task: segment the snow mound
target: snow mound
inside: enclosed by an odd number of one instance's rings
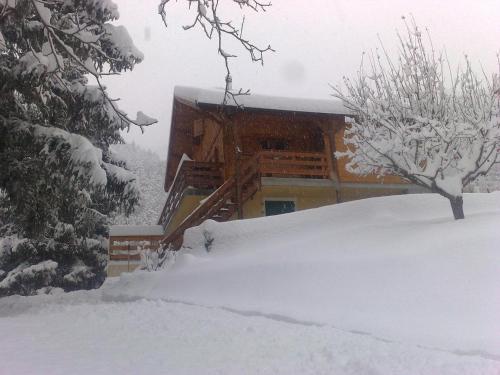
[[[447,199],[431,194],[396,196],[368,199],[273,217],[220,223],[209,221],[186,232],[184,247],[178,254],[176,262],[163,271],[150,273],[142,271],[123,275],[117,282],[106,285],[102,291],[106,298],[115,300],[160,299],[226,309],[244,314],[269,317],[361,333],[380,339],[461,353],[473,353],[482,357],[500,360],[500,251],[499,247],[500,193],[464,195],[465,220],[454,221]]]

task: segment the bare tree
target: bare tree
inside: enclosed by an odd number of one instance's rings
[[[218,53],[223,58],[226,70],[225,87],[225,93],[222,105],[226,105],[230,101],[237,104],[236,97],[242,95],[248,95],[251,91],[239,89],[238,91],[232,91],[232,82],[230,66],[230,59],[238,57],[224,48],[225,41],[231,39],[236,40],[247,52],[253,62],[258,62],[263,64],[265,52],[274,51],[269,44],[267,47],[260,47],[243,35],[245,20],[244,16],[239,27],[235,26],[232,20],[225,20],[220,17],[219,6],[221,1],[217,0],[185,0],[190,8],[194,10],[195,15],[192,23],[184,26],[184,30],[188,30],[197,27],[201,29],[207,38],[211,39],[215,37],[218,43]],[[242,9],[250,9],[256,12],[264,11],[271,6],[271,2],[266,2],[259,0],[232,0],[232,2],[238,5]],[[167,18],[166,7],[170,0],[161,0],[159,7],[159,12],[166,27],[167,25]]]
[[[399,35],[399,55],[396,61],[390,58],[382,45],[381,53],[376,52],[363,59],[358,74],[354,79],[344,78],[345,94],[340,87],[334,87],[334,96],[342,100],[354,113],[353,123],[345,131],[345,141],[348,146],[348,152],[338,154],[339,157],[349,157],[347,167],[350,172],[358,174],[396,175],[439,194],[449,199],[455,220],[464,218],[462,193],[464,188],[478,177],[487,174],[497,159],[500,146],[500,81],[498,73],[488,77],[484,72],[480,78],[474,71],[466,55],[464,67],[453,70],[444,54],[435,52],[430,37],[425,40],[414,21],[408,24],[405,20],[406,30],[405,35]]]

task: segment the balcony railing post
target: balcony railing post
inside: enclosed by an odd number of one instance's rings
[[[235,186],[236,190],[237,210],[237,215],[238,219],[243,219],[243,206],[242,197],[241,174],[241,152],[238,147],[236,150],[236,162],[235,179],[236,183]]]
[[[130,272],[130,243],[128,240],[127,249],[127,271]]]

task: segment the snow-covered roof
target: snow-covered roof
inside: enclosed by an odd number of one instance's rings
[[[160,236],[164,234],[163,226],[159,225],[114,225],[110,227],[110,236]]]
[[[330,114],[349,115],[351,114],[350,110],[345,107],[341,101],[337,100],[273,96],[254,94],[237,96],[238,104],[246,108],[286,111],[297,112]],[[176,86],[174,90],[174,98],[179,99],[200,105],[220,105],[224,98],[224,89],[203,89],[194,87],[180,86]]]

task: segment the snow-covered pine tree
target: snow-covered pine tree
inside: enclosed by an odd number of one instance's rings
[[[57,287],[66,290],[98,287],[104,278],[108,215],[120,211],[130,213],[139,198],[134,176],[125,170],[123,163],[113,159],[108,145],[122,142],[120,131],[132,125],[145,126],[157,122],[139,111],[134,121],[117,108],[116,102],[109,97],[101,81],[103,74],[114,74],[131,69],[143,59],[123,26],[110,24],[119,17],[117,6],[110,0],[0,0],[0,296],[18,293],[27,295]]]
[[[413,23],[407,25],[406,35],[399,37],[399,55],[397,61],[390,59],[384,48],[381,57],[378,52],[362,63],[357,78],[351,79],[345,78],[346,93],[334,86],[334,96],[342,100],[354,113],[354,121],[345,132],[345,141],[348,146],[348,152],[336,154],[340,157],[349,157],[347,168],[350,172],[363,175],[372,173],[382,176],[387,174],[399,176],[417,185],[424,187],[449,199],[455,220],[464,218],[462,193],[464,189],[478,177],[486,175],[498,159],[500,144],[500,74],[478,77],[467,59],[461,69],[453,71],[443,54],[438,55],[430,42],[426,43],[420,29]]]

